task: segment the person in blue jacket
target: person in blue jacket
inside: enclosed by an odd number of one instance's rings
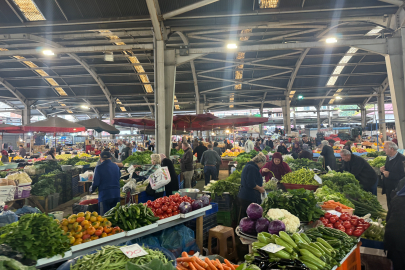
[[[120,203],[120,183],[119,183],[121,175],[119,167],[111,161],[111,153],[108,151],[103,151],[100,155],[101,164],[95,167],[93,183],[90,189],[90,192],[94,192],[98,188],[99,193],[98,197],[99,203],[99,214],[104,215],[107,211],[116,206],[119,201]]]
[[[261,194],[265,192],[265,190],[263,187],[263,178],[259,170],[266,164],[266,156],[261,152],[254,157],[251,161],[247,163],[243,169],[241,176],[241,183],[238,195],[240,205],[239,214],[239,220],[247,216],[246,211],[248,206],[252,203],[256,203],[261,204]]]

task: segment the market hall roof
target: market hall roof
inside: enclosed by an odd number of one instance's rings
[[[154,72],[153,51],[149,49],[153,41],[152,24],[146,0],[122,0],[118,1],[100,0],[35,0],[29,10],[23,9],[18,0],[0,0],[0,100],[18,110],[25,108],[23,101],[31,106],[33,115],[71,114],[79,120],[109,115],[108,101],[113,100],[117,103],[116,114],[126,116],[140,116],[153,114],[154,94]],[[235,50],[226,53],[209,53],[193,61],[176,66],[175,113],[186,113],[195,112],[196,92],[204,109],[213,111],[264,107],[268,108],[274,106],[273,101],[284,99],[287,94],[291,97],[291,106],[313,106],[333,104],[358,104],[375,101],[375,88],[379,88],[387,77],[384,58],[380,55],[346,46],[335,46],[323,48],[241,51]],[[394,28],[386,27],[398,10],[398,6],[375,0],[341,1],[305,0],[280,0],[277,8],[261,8],[259,1],[225,0],[214,1],[198,0],[159,0],[159,5],[167,36],[166,47],[179,49],[186,41],[191,49],[224,47],[229,41],[237,43],[238,47],[271,44],[292,44],[324,40],[332,35],[340,40],[385,38],[392,36]],[[187,6],[202,2],[206,5],[184,13],[178,13]],[[47,56],[39,53],[43,50],[66,51],[53,56]],[[113,61],[105,61],[105,51],[113,51]]]

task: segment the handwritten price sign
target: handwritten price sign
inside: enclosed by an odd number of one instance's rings
[[[275,253],[285,248],[285,247],[271,243],[261,248],[263,250],[271,253]]]
[[[125,246],[120,248],[121,251],[129,258],[133,258],[147,255],[148,254],[142,247],[137,244],[133,244],[135,245]]]

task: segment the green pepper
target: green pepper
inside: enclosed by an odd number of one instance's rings
[[[259,249],[267,245],[267,244],[259,242],[254,242],[252,245],[253,248],[255,249]]]
[[[259,242],[266,244],[272,243],[273,242],[272,239],[267,237],[262,234],[259,233],[257,239],[258,237]]]

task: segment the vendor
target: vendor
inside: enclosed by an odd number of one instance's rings
[[[160,154],[161,160],[161,167],[167,167],[171,178],[171,182],[165,185],[166,196],[172,195],[174,193],[172,192],[177,192],[179,189],[179,182],[177,174],[176,174],[174,166],[172,161],[163,154]]]
[[[252,203],[256,203],[261,204],[261,194],[266,192],[263,186],[263,179],[260,170],[266,163],[266,156],[261,152],[254,157],[251,161],[247,163],[243,169],[241,176],[241,183],[238,195],[239,203],[240,203],[239,216],[238,220],[240,220],[247,215],[246,212],[247,207]]]
[[[300,145],[301,149],[303,144],[307,144],[310,150],[312,149],[312,143],[309,139],[307,135],[303,135],[302,138],[302,142],[301,140]]]
[[[205,185],[208,185],[210,182],[210,178],[211,176],[213,181],[214,180],[218,179],[219,170],[218,172],[217,169],[217,165],[221,163],[221,158],[216,151],[213,150],[213,148],[212,144],[208,144],[208,150],[204,152],[201,158],[201,162],[204,166]]]
[[[1,162],[5,163],[9,162],[9,160],[8,153],[6,149],[3,149],[1,152],[2,157],[1,158]]]
[[[393,268],[394,270],[401,269],[405,269],[405,256],[404,258],[405,250],[405,217],[404,219],[405,211],[405,186],[401,186],[403,187],[397,192],[396,196],[392,198],[386,219],[386,222],[384,238],[384,249],[388,252],[387,256],[392,262]]]
[[[292,156],[295,160],[296,159],[298,158],[298,154],[302,151],[301,150],[299,143],[294,143],[293,146],[292,151],[291,149]]]
[[[52,149],[48,152],[47,157],[46,159],[49,160],[55,160],[55,152],[54,148],[50,148]]]
[[[22,146],[24,145],[20,145],[19,148],[19,155],[24,158],[27,154],[26,155],[26,151],[24,147]]]
[[[284,162],[281,154],[277,152],[273,154],[272,159],[271,161],[266,163],[260,171],[261,175],[266,177],[265,178],[266,183],[267,182],[274,176],[277,180],[281,180],[282,176],[290,172],[291,172],[291,170],[288,164]]]
[[[351,147],[353,143],[353,142],[349,140],[349,141],[346,142],[344,147],[342,148],[347,150],[351,153],[352,153],[351,148]]]
[[[342,167],[341,171],[345,171],[349,172],[354,175],[356,179],[360,182],[360,184],[364,190],[370,192],[374,195],[377,195],[377,174],[368,162],[363,158],[352,154],[349,150],[343,149],[340,153],[342,160]]]
[[[324,157],[324,169],[327,170],[328,170],[328,166],[329,166],[331,170],[337,170],[336,157],[335,157],[333,148],[330,146],[328,141],[327,140],[323,140],[321,143],[322,147],[322,150],[320,154],[321,155]]]
[[[387,155],[385,166],[381,167],[380,170],[384,176],[383,179],[383,187],[382,194],[386,194],[388,207],[390,207],[391,197],[391,193],[397,186],[400,180],[405,177],[405,173],[403,168],[405,159],[405,156],[398,152],[398,147],[395,143],[391,142],[386,142],[384,146],[384,151]]]
[[[299,160],[300,159],[305,158],[311,160],[313,160],[313,154],[311,150],[309,148],[308,144],[304,144],[303,143],[302,148],[301,152],[298,155]]]
[[[100,155],[101,164],[95,168],[93,183],[90,189],[90,192],[94,192],[98,187],[99,195],[98,193],[99,207],[99,214],[103,215],[109,210],[117,205],[120,201],[120,179],[121,175],[119,167],[111,161],[112,154],[108,151],[103,151]]]
[[[97,156],[101,154],[101,150],[98,149],[98,147],[95,147],[95,155]]]
[[[278,152],[284,155],[289,153],[285,144],[283,140],[280,140],[280,144],[277,148],[277,152]]]
[[[355,139],[355,143],[362,143],[363,141],[361,135],[359,134]]]
[[[127,143],[125,147],[126,148],[123,148],[121,155],[121,159],[122,161],[129,157],[131,154],[132,156],[132,152],[131,148],[132,148],[130,143]]]

